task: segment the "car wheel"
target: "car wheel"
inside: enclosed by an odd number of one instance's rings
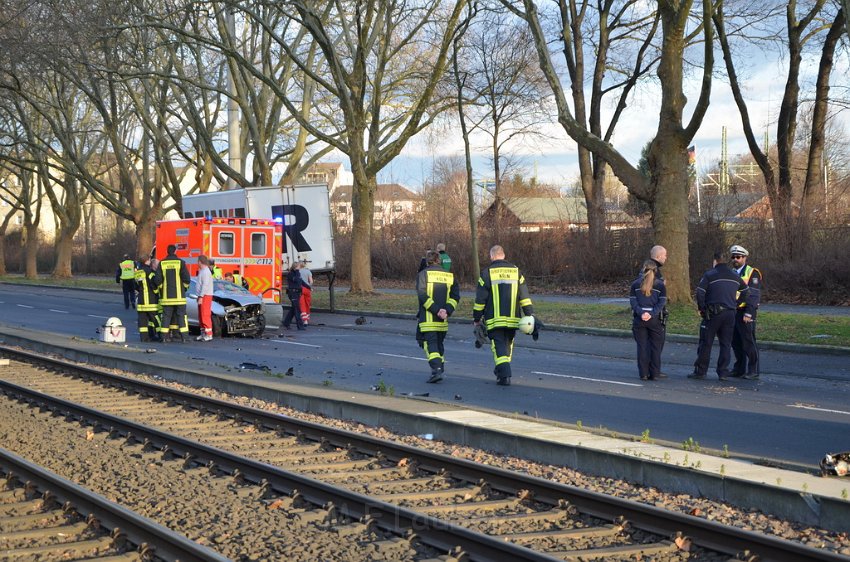
[[[252,337],[259,338],[263,333],[265,329],[266,323],[265,316],[261,314],[257,318],[257,324],[258,328],[254,333],[253,331]]]
[[[222,337],[224,333],[224,323],[223,318],[219,316],[213,315],[212,318],[212,323],[213,337],[218,338]]]

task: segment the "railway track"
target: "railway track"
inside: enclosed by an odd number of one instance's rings
[[[151,562],[159,560],[204,561],[225,561],[226,559],[177,533],[155,524],[71,482],[57,476],[8,451],[0,449],[0,477],[3,483],[0,493],[0,557],[4,560],[107,560],[111,562]]]
[[[400,539],[414,533],[419,540],[457,560],[616,560],[639,559],[670,560],[848,560],[837,554],[654,507],[514,473],[399,444],[187,393],[12,349],[0,348],[15,363],[0,370],[2,392],[103,428],[122,438],[143,441],[148,449],[158,449],[268,487],[295,503],[305,502],[325,509],[328,519],[339,512],[351,521],[379,527]]]

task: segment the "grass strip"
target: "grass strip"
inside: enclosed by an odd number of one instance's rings
[[[792,314],[761,311],[758,316],[758,337],[760,341],[850,347],[850,317],[801,314]],[[584,304],[538,301],[535,305],[535,314],[546,324],[609,329],[630,330],[632,317],[630,309],[622,304]],[[415,315],[418,306],[416,294],[378,293],[366,296],[355,296],[344,290],[335,292],[335,308],[365,312],[385,312]],[[30,280],[18,275],[0,276],[0,281],[61,286],[71,288],[86,288],[120,290],[113,278],[90,276],[61,279],[42,277],[37,280]],[[694,305],[678,304],[671,306],[667,329],[669,334],[698,335],[699,318]],[[330,307],[328,291],[322,288],[313,292],[313,307],[318,308]],[[463,297],[454,318],[471,318],[473,299]]]

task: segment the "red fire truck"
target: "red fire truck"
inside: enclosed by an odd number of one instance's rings
[[[265,302],[279,302],[281,285],[281,271],[283,248],[283,222],[270,219],[238,218],[193,218],[157,222],[156,239],[156,257],[161,260],[165,257],[168,245],[173,244],[177,247],[176,255],[185,261],[191,275],[196,276],[198,268],[197,259],[199,255],[207,255],[223,273],[236,273],[248,282],[248,291],[262,297]]]

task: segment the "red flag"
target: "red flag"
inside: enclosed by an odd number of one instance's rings
[[[689,164],[693,165],[696,161],[696,150],[695,145],[690,145],[687,150],[688,152],[688,156]]]

